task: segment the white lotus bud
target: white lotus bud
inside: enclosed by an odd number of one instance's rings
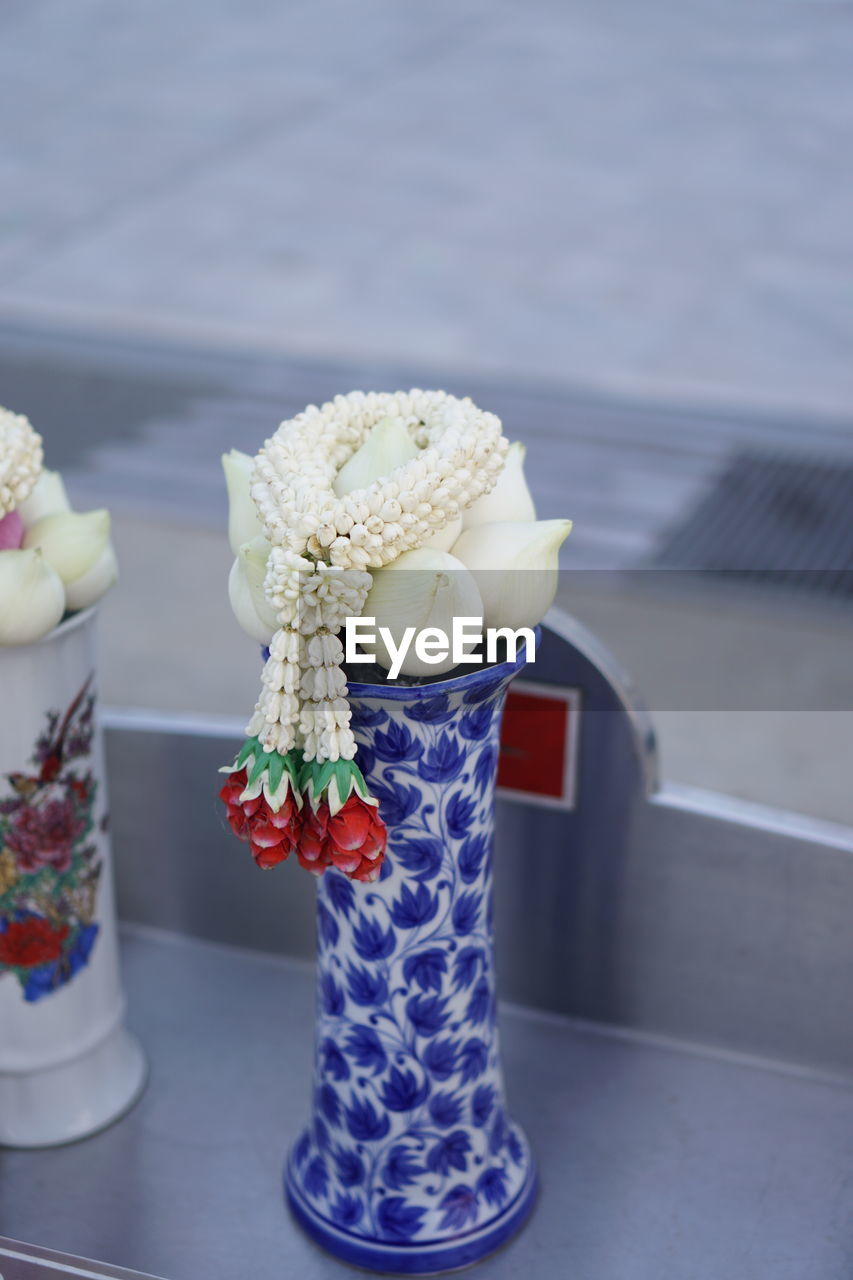
[[[50,632],[60,621],[65,610],[65,591],[61,580],[39,549],[22,550],[0,550],[0,645],[15,645],[32,643]]]
[[[238,557],[249,588],[255,611],[263,624],[273,632],[278,629],[279,622],[276,610],[267,599],[264,589],[268,558],[271,550],[271,544],[262,536],[258,536],[245,543],[239,548]]]
[[[66,512],[71,509],[61,474],[55,471],[44,468],[28,498],[17,508],[26,527],[30,527],[43,517],[61,512]]]
[[[482,496],[464,511],[462,523],[465,529],[486,523],[536,521],[535,506],[524,475],[524,463],[526,448],[520,441],[511,443],[506,455],[504,466],[493,489]]]
[[[436,628],[452,643],[454,618],[482,618],[482,603],[474,578],[454,556],[426,548],[419,548],[400,555],[391,565],[373,572],[373,584],[365,602],[361,615],[375,618],[376,643],[374,647],[377,662],[395,678],[399,674],[414,676],[440,675],[450,670],[457,664],[452,649],[438,661],[427,661],[416,652],[417,634],[428,628]],[[390,635],[390,642],[380,634],[380,628],[386,628]],[[467,652],[475,645],[474,641],[464,646]]]
[[[462,532],[464,520],[460,517],[449,521],[444,527],[433,534],[422,544],[422,548],[427,548],[438,551],[449,552]]]
[[[469,570],[474,577],[483,602],[484,623],[488,627],[533,627],[541,620],[553,601],[557,590],[559,549],[573,526],[567,519],[528,522],[495,522],[479,525],[464,531],[454,546],[453,553]]]
[[[418,456],[419,451],[400,418],[386,417],[378,422],[370,432],[365,442],[340,469],[333,483],[334,492],[339,498],[353,491],[367,488],[377,479],[386,478],[396,469]]]
[[[89,607],[95,603],[118,581],[118,562],[112,545],[109,541],[90,569],[66,587],[66,607],[72,611],[78,611]]]
[[[264,533],[262,523],[251,495],[251,479],[255,458],[233,448],[229,453],[223,454],[221,460],[225,476],[229,505],[228,529],[229,543],[234,554],[238,556],[241,545]]]
[[[110,515],[104,508],[84,513],[60,512],[44,517],[26,530],[24,544],[26,548],[40,548],[65,585],[67,602],[70,608],[77,609],[91,605],[117,578],[117,568],[110,544]]]
[[[260,573],[260,595],[258,595],[258,577],[257,554],[246,550],[255,543],[264,542],[264,539],[254,539],[242,547],[231,568],[228,583],[228,591],[231,608],[238,623],[247,634],[261,644],[268,645],[279,626],[272,608],[266,603],[262,587],[264,572]],[[259,613],[258,605],[262,599],[265,605],[263,614]]]

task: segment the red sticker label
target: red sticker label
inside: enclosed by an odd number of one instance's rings
[[[525,801],[570,809],[575,805],[577,773],[577,752],[580,724],[580,689],[566,689],[518,681],[509,690],[502,726],[497,783],[502,793]]]

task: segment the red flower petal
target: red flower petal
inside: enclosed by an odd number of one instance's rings
[[[373,862],[366,861],[362,863],[358,870],[352,873],[351,878],[361,882],[372,882],[377,880],[381,873],[381,861]]]
[[[253,844],[264,848],[273,846],[281,842],[283,838],[281,830],[269,823],[251,823],[250,828],[250,837]]]
[[[343,808],[329,821],[329,834],[339,848],[349,850],[359,849],[367,836],[370,828],[370,817],[362,801],[357,801],[358,807],[352,805],[352,796]]]
[[[264,804],[264,797],[261,795],[252,799],[248,799],[242,803],[243,810],[247,817],[253,817]]]
[[[300,834],[298,842],[298,847],[300,852],[304,857],[306,861],[313,863],[322,860],[328,862],[328,856],[325,850],[325,842],[318,840],[308,833],[303,830]]]
[[[305,856],[301,847],[297,848],[297,855],[300,865],[305,869],[317,876],[323,875],[328,865],[328,861],[324,859],[314,861],[310,860]]]
[[[331,852],[331,860],[335,867],[346,874],[350,874],[358,869],[362,860],[359,852],[346,852],[333,848]]]
[[[285,829],[291,825],[296,815],[295,806],[289,798],[277,812],[271,810],[269,814],[269,821],[276,827],[280,829]]]
[[[321,839],[325,837],[329,820],[329,812],[328,807],[324,802],[316,811],[308,804],[303,811],[303,827],[315,833],[317,837]]]
[[[218,794],[221,800],[227,805],[237,805],[242,788],[234,785],[230,780],[223,785]]]
[[[287,859],[291,847],[283,842],[271,847],[265,846],[257,846],[254,842],[250,845],[253,858],[258,866],[264,869],[268,869]]]
[[[245,818],[242,810],[230,806],[227,815],[227,819],[234,834],[240,839],[244,841],[249,840],[249,825]]]
[[[387,841],[387,833],[383,827],[381,831],[371,831],[361,847],[360,852],[362,856],[372,859],[379,857],[384,853]]]

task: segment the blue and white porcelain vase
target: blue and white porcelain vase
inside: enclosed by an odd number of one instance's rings
[[[500,721],[509,682],[523,664],[520,660],[422,686],[350,685],[360,764],[390,831],[382,878],[374,884],[357,884],[330,868],[318,882],[318,985],[313,1119],[290,1153],[285,1176],[287,1197],[297,1219],[312,1238],[341,1259],[366,1269],[401,1274],[433,1273],[474,1263],[507,1241],[522,1226],[534,1203],[537,1174],[526,1138],[507,1113],[497,1031],[492,929],[492,846]]]

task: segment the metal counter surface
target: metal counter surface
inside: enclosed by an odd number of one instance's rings
[[[531,1223],[513,1243],[477,1268],[484,1278],[569,1276],[576,1280],[848,1280],[853,1270],[853,1235],[850,1212],[853,1181],[853,1087],[811,1075],[594,1030],[553,1015],[504,1006],[501,1021],[507,1084],[515,1117],[525,1126],[539,1157],[542,1191]],[[304,1238],[285,1210],[279,1184],[284,1152],[307,1113],[312,1059],[313,971],[308,964],[131,927],[123,936],[131,1024],[150,1056],[150,1084],[136,1108],[104,1133],[61,1149],[0,1153],[0,1234],[177,1280],[327,1280],[359,1274],[327,1257]]]

